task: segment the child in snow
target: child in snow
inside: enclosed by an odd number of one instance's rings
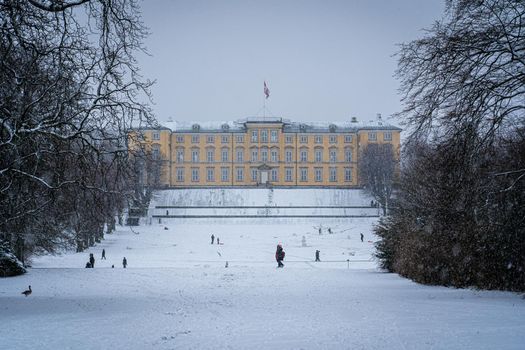
[[[127,264],[127,259],[124,257],[122,262],[123,266],[123,268],[126,268]]]
[[[105,251],[105,250],[104,248],[102,252],[101,261],[102,259],[106,260]]]
[[[90,256],[89,260],[92,268],[94,268],[95,263],[95,259],[92,252],[91,254],[90,252]]]
[[[360,233],[361,242],[363,242],[364,237],[363,233]]]
[[[284,267],[284,264],[281,262],[284,260],[285,254],[281,244],[279,244],[278,243],[276,252],[275,254],[276,260],[278,264],[278,268],[280,268]]]
[[[315,255],[315,260],[316,262],[320,262],[320,251],[318,250],[316,250]]]
[[[211,244],[214,244],[214,239],[215,237],[212,233],[211,238]]]

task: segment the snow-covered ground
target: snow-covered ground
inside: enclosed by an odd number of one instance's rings
[[[278,223],[270,219],[258,224],[226,221],[185,221],[165,220],[160,224],[132,228],[122,227],[88,252],[38,257],[27,275],[0,280],[0,349],[337,349],[525,349],[525,300],[519,294],[456,289],[418,285],[397,275],[380,272],[371,258],[375,239],[370,231],[375,219],[361,218],[346,220]],[[275,246],[281,242],[286,254],[284,269],[277,269],[274,259]],[[97,259],[94,270],[83,268],[91,251]],[[213,233],[224,244],[211,246],[209,236]],[[20,294],[30,283],[34,293],[26,298]],[[321,262],[313,262],[316,248],[321,251]],[[121,262],[125,255],[129,267],[123,270]],[[106,251],[107,260],[100,260],[102,248]],[[366,236],[363,243],[360,239],[361,231]],[[318,225],[322,225],[322,236],[318,232]],[[327,234],[328,226],[334,234]]]

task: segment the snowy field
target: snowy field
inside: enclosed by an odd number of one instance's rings
[[[87,252],[36,258],[27,275],[0,280],[0,349],[314,349],[525,349],[525,300],[518,294],[502,292],[485,292],[418,285],[397,275],[380,272],[371,258],[375,239],[370,231],[375,219],[364,218],[339,221],[279,223],[270,219],[259,224],[222,221],[165,221],[161,224],[132,228],[123,227]],[[282,242],[286,256],[284,269],[277,269],[274,259],[275,245]],[[96,257],[95,269],[83,269],[91,251]],[[26,298],[20,294],[30,283],[34,293]],[[220,238],[222,245],[210,244],[210,233]],[[316,248],[321,251],[321,262],[313,262]],[[123,270],[121,262],[125,255],[129,267]],[[107,260],[100,260],[102,248],[106,250]],[[361,231],[366,236],[363,243],[360,239]],[[322,224],[322,236],[316,229]],[[334,234],[327,234],[328,226]]]

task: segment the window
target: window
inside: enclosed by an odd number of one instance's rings
[[[157,160],[160,159],[160,145],[156,144],[153,144],[152,147],[152,155],[153,159]]]
[[[271,172],[271,181],[273,182],[277,182],[278,180],[278,169],[272,169]]]
[[[236,135],[236,142],[239,143],[243,143],[244,141],[244,135]]]
[[[236,156],[237,162],[242,163],[244,160],[244,149],[240,148],[239,147],[236,151]]]
[[[392,133],[390,132],[384,132],[383,135],[383,140],[386,141],[392,141]]]
[[[315,149],[315,162],[320,163],[322,162],[322,151],[324,151],[320,148],[316,148],[318,149]]]
[[[215,181],[214,178],[214,168],[207,168],[207,180],[208,182],[212,182]]]
[[[182,168],[177,168],[176,170],[176,174],[177,182],[184,182],[184,169]]]
[[[337,143],[337,136],[335,135],[330,135],[329,140],[330,144],[334,144]]]
[[[291,163],[293,158],[293,156],[292,149],[286,149],[285,152],[285,162],[287,163]]]
[[[199,149],[192,149],[192,162],[194,163],[198,163],[199,161]]]
[[[253,162],[257,162],[258,158],[258,152],[257,148],[253,148],[252,150],[251,161]]]
[[[229,158],[229,154],[227,153],[229,153],[227,148],[223,148],[221,151],[221,161],[223,162],[227,162]]]
[[[199,169],[197,168],[193,168],[191,169],[192,173],[192,182],[198,182],[199,180]]]
[[[225,167],[222,167],[221,170],[221,181],[224,182],[230,181],[229,180],[229,168]]]
[[[200,135],[192,135],[192,143],[199,143],[200,139]]]
[[[179,143],[184,143],[184,136],[182,135],[177,135],[176,138],[176,142]]]
[[[315,181],[318,182],[322,182],[322,168],[315,168]]]
[[[261,140],[261,142],[266,143],[268,142],[268,130],[261,130],[260,134]]]
[[[227,144],[229,142],[229,138],[228,135],[222,135],[221,137],[221,141],[223,144]]]
[[[306,182],[308,179],[308,168],[300,168],[300,181],[302,182]]]
[[[334,149],[330,149],[330,162],[335,163],[337,160],[337,151],[334,147]]]
[[[153,131],[153,132],[152,136],[153,140],[160,140],[160,132],[158,131]]]
[[[375,141],[377,140],[377,136],[376,132],[370,132],[369,131],[368,136],[369,141]]]
[[[263,162],[267,162],[268,160],[268,149],[262,148],[261,151],[261,161]]]
[[[270,140],[273,144],[274,143],[278,142],[278,134],[277,130],[271,130],[270,133]]]
[[[182,148],[180,148],[176,150],[176,162],[179,163],[183,163],[184,161],[184,149]]]
[[[276,149],[272,149],[271,152],[271,162],[276,163],[279,161],[278,156],[278,150]]]
[[[288,144],[292,144],[293,142],[293,136],[291,135],[285,135],[285,143]]]
[[[317,144],[322,144],[323,142],[323,136],[321,135],[315,135],[314,142]]]
[[[345,148],[345,162],[352,162],[352,149],[348,148]]]
[[[292,174],[293,168],[285,168],[285,181],[287,182],[291,182],[292,180]]]
[[[352,141],[352,135],[345,135],[344,138],[344,142],[347,143],[351,143]]]
[[[300,161],[303,162],[307,162],[308,154],[308,150],[306,149],[301,149],[300,152]]]
[[[251,139],[252,142],[257,142],[258,140],[258,130],[252,130]]]
[[[236,168],[237,180],[238,181],[244,181],[244,168]]]
[[[252,181],[257,181],[257,170],[256,168],[252,168],[251,171],[251,175]]]
[[[330,167],[329,171],[330,173],[330,179],[329,177],[330,182],[336,182],[337,180],[337,168],[333,167]]]
[[[214,150],[213,148],[209,148],[208,150],[207,148],[207,162],[211,163],[214,162]]]
[[[304,135],[301,135],[300,138],[300,143],[304,144],[308,143],[308,136]]]
[[[215,139],[214,135],[208,135],[207,138],[207,143],[214,143]]]
[[[345,182],[351,182],[352,180],[352,169],[350,168],[345,168]]]

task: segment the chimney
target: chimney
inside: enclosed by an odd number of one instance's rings
[[[377,113],[377,117],[378,121],[381,121],[381,113]]]
[[[351,120],[352,123],[357,123],[357,118],[356,117],[352,117]]]

